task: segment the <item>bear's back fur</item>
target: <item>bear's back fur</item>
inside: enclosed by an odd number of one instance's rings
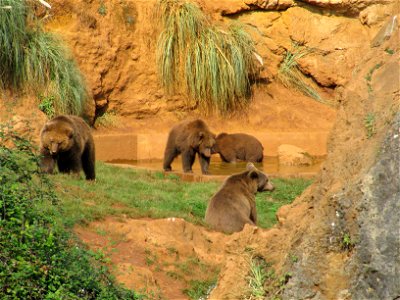
[[[226,133],[220,133],[216,138],[216,152],[218,152],[223,160],[227,162],[232,162],[238,159],[243,161],[254,162],[261,162],[263,159],[263,152],[264,148],[259,140],[253,136],[247,134],[241,133],[228,134]]]
[[[255,206],[255,194],[257,190],[257,182],[252,179],[248,176],[249,171],[247,171],[242,173],[230,176],[225,181],[221,187],[211,199],[207,208],[205,219],[206,223],[210,225],[215,230],[229,233],[241,231],[246,223],[256,225],[256,216],[252,216],[252,211]]]
[[[183,151],[188,147],[196,148],[198,140],[197,133],[202,132],[207,134],[211,132],[208,127],[204,121],[200,119],[196,119],[194,120],[187,120],[177,124],[171,129],[169,136],[170,136],[169,141],[173,142],[176,147],[181,151]]]

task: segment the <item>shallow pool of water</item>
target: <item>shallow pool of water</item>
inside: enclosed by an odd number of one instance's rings
[[[280,165],[277,157],[264,157],[263,163],[255,163],[256,167],[268,174],[276,176],[311,176],[316,174],[320,169],[324,158],[315,159],[314,164],[310,166],[286,166]],[[209,169],[210,174],[215,175],[230,175],[244,171],[247,163],[245,162],[228,163],[221,161],[219,157],[212,157]],[[126,164],[142,168],[163,171],[163,160],[143,160],[139,161],[129,160],[113,160],[108,163]],[[182,172],[182,166],[180,156],[173,161],[172,166],[172,171]],[[195,174],[201,174],[200,165],[196,157],[196,160],[192,168]]]

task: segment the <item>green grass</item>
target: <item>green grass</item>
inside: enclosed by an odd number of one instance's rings
[[[152,173],[148,171],[114,167],[97,161],[97,181],[93,183],[64,174],[58,174],[52,177],[57,187],[58,196],[62,199],[66,221],[71,225],[81,222],[89,222],[110,215],[117,215],[125,214],[134,218],[147,217],[156,218],[179,217],[195,224],[204,224],[203,220],[208,201],[222,183],[215,182],[193,183],[181,181],[176,175],[165,175],[160,172]],[[274,179],[272,181],[276,188],[272,193],[267,192],[258,194],[256,198],[259,223],[260,227],[269,227],[276,223],[275,213],[280,206],[292,202],[311,182],[310,180],[296,179]]]
[[[384,63],[379,63],[375,65],[374,65],[369,71],[365,77],[366,81],[370,82],[372,80],[372,76],[374,72],[380,68],[383,64]]]
[[[367,133],[367,138],[369,139],[375,135],[376,131],[376,127],[375,122],[376,124],[375,114],[373,113],[368,113],[364,119],[364,125],[366,129]]]
[[[64,113],[78,115],[83,111],[83,107],[86,96],[85,84],[82,76],[74,60],[72,60],[70,55],[60,39],[53,34],[37,30],[28,34],[28,41],[26,45],[25,61],[25,81],[33,90],[38,91],[44,90],[46,96],[54,98],[54,109],[57,114]]]
[[[87,95],[85,82],[75,62],[60,38],[50,33],[44,32],[41,21],[37,19],[29,1],[23,0],[0,0],[0,88],[24,89],[28,91],[33,91],[45,97],[53,97],[54,110],[56,114],[73,114],[78,115],[82,113]],[[5,9],[8,5],[12,9]]]
[[[119,125],[119,121],[118,117],[115,112],[111,111],[107,111],[102,115],[96,118],[94,126],[95,128],[102,127],[109,128],[116,127]]]
[[[23,46],[26,40],[25,32],[26,24],[26,17],[27,9],[23,0],[0,0],[0,7],[12,6],[12,9],[1,8],[0,11],[0,87],[8,86],[12,86],[16,88],[20,87],[23,81],[24,67],[24,51]]]
[[[162,29],[157,42],[157,62],[160,79],[167,92],[185,92],[193,102],[199,106],[202,111],[206,112],[217,111],[221,113],[229,112],[241,108],[248,103],[251,95],[251,80],[250,76],[256,74],[255,57],[255,46],[250,36],[238,21],[225,29],[214,26],[197,5],[191,2],[182,0],[159,0],[158,5],[158,16]]]
[[[250,261],[250,271],[248,276],[249,290],[252,299],[264,299],[266,292],[264,288],[264,284],[267,279],[271,274],[267,272],[267,268],[269,267],[263,259],[257,258],[252,258]]]
[[[106,265],[107,261],[101,252],[94,253],[87,250],[71,231],[66,229],[64,225],[62,206],[55,195],[53,186],[47,177],[39,171],[39,159],[35,154],[37,150],[30,142],[19,136],[8,125],[0,124],[0,230],[0,299],[134,299],[138,298],[133,292],[125,289],[116,284],[114,279],[110,274]],[[10,144],[14,145],[12,149],[6,146]]]
[[[268,192],[258,193],[256,196],[258,223],[259,226],[263,228],[268,228],[273,226],[277,222],[276,217],[276,213],[279,208],[284,205],[292,203],[294,199],[302,193],[312,182],[312,180],[299,178],[292,179],[272,179],[272,182],[275,188],[274,192]]]
[[[210,280],[201,281],[199,280],[191,280],[189,283],[190,287],[189,288],[184,290],[184,293],[192,299],[204,299],[208,296],[211,291],[211,289],[215,287],[217,281],[216,279],[212,279]]]

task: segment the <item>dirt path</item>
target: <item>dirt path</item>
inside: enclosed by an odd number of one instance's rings
[[[229,235],[211,231],[201,226],[197,226],[178,218],[158,219],[123,219],[107,218],[106,220],[95,222],[86,227],[77,227],[75,230],[79,237],[94,250],[101,250],[109,258],[112,270],[118,281],[124,284],[129,288],[147,295],[152,299],[189,299],[188,293],[195,292],[190,288],[196,283],[209,286],[216,282],[218,275],[228,277],[233,275],[232,279],[237,277],[244,278],[249,269],[247,259],[261,247],[268,236],[273,230],[263,230],[256,227],[248,226],[241,232]],[[239,291],[245,292],[246,282],[237,282],[232,290],[232,296],[238,296]],[[230,282],[229,278],[224,278],[224,282]],[[226,271],[220,273],[222,269]]]

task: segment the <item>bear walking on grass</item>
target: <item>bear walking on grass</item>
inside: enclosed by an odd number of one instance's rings
[[[257,225],[257,217],[255,197],[256,192],[271,191],[275,188],[269,181],[267,175],[257,169],[252,163],[248,163],[245,172],[233,175],[227,178],[221,187],[211,199],[208,205],[205,216],[205,222],[211,226],[215,230],[229,233],[241,231],[245,224]]]
[[[180,154],[182,155],[182,164],[184,172],[192,172],[192,167],[195,160],[196,153],[197,153],[200,161],[201,169],[203,174],[208,174],[208,169],[210,162],[211,154],[211,150],[215,143],[215,135],[210,131],[205,122],[199,119],[189,121],[184,121],[174,126],[171,130],[169,134],[165,150],[163,167],[165,171],[172,171],[171,165],[172,161]]]
[[[213,149],[213,153],[219,153],[222,160],[226,162],[236,162],[236,160],[240,160],[250,162],[262,162],[263,158],[263,147],[260,141],[253,136],[246,134],[242,133],[230,134],[224,133],[220,133],[216,138],[216,143]]]
[[[41,163],[41,168],[43,172],[53,174],[56,162],[60,173],[78,173],[83,169],[87,180],[95,180],[95,147],[93,137],[90,128],[81,117],[70,115],[60,115],[47,122],[43,127],[41,131],[41,141],[40,152],[42,156]]]

